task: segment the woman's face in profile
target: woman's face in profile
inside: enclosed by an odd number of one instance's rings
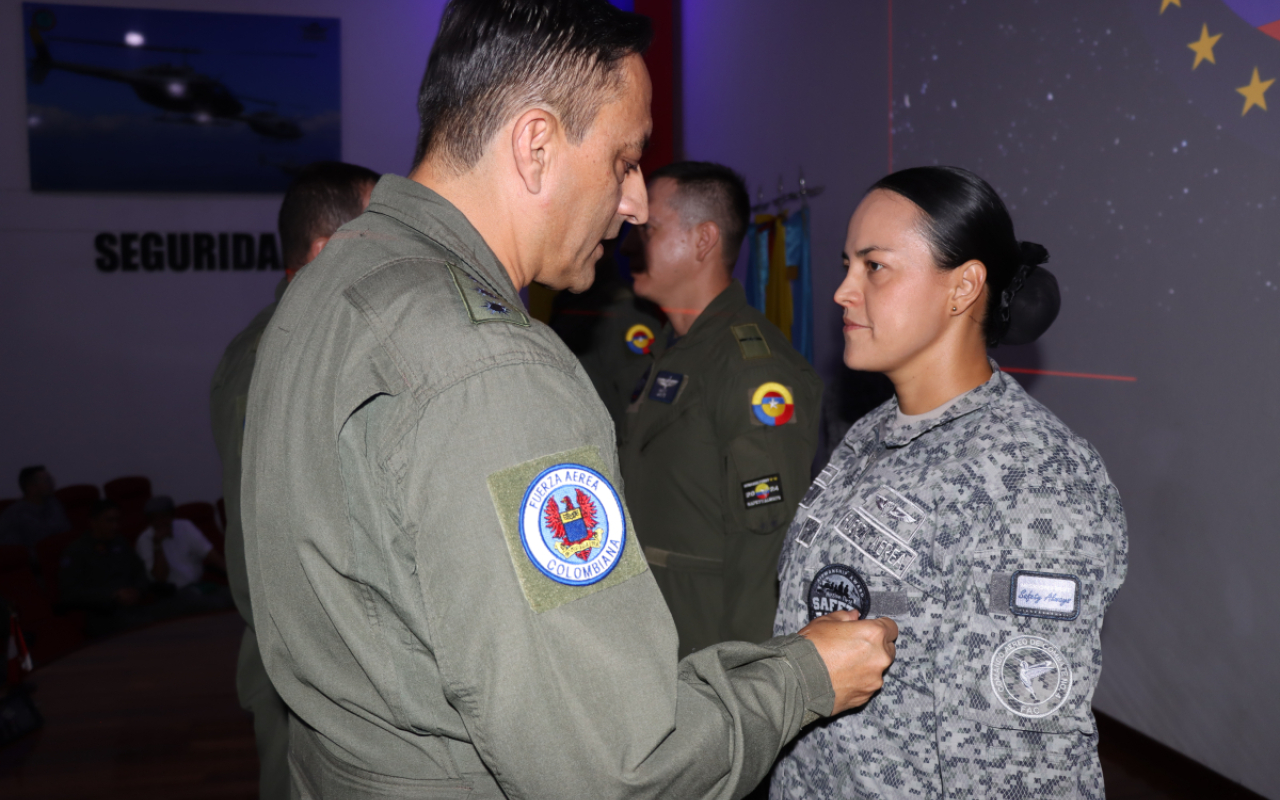
[[[845,277],[835,293],[835,301],[843,308],[844,364],[853,369],[891,374],[922,365],[941,341],[950,316],[953,274],[938,269],[928,242],[922,232],[922,213],[914,203],[893,192],[876,189],[865,197],[850,219],[844,253]]]

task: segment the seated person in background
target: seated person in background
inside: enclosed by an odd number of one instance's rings
[[[18,484],[23,497],[0,513],[0,544],[19,544],[24,546],[34,555],[35,544],[47,536],[69,530],[71,526],[61,504],[54,494],[56,486],[52,476],[42,465],[24,467],[19,473]]]
[[[92,509],[89,531],[67,547],[60,566],[59,583],[60,603],[63,607],[84,611],[86,615],[86,634],[91,637],[104,636],[144,624],[154,619],[159,609],[141,605],[148,594],[149,584],[144,564],[131,549],[128,542],[119,536],[120,510],[113,501],[99,500]]]
[[[150,526],[140,535],[135,544],[136,553],[143,563],[148,576],[162,595],[176,590],[179,607],[174,609],[176,613],[231,608],[231,595],[226,587],[201,581],[206,564],[225,573],[226,561],[192,521],[175,518],[175,504],[169,496],[154,496],[146,503],[145,510]]]

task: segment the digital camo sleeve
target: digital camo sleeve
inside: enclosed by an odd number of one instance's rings
[[[1125,575],[1126,525],[1117,493],[1104,474],[1100,481],[1086,479],[1021,486],[994,504],[968,552],[958,557],[969,574],[954,583],[953,614],[941,629],[937,665],[939,708],[938,742],[942,783],[949,798],[1103,798],[1103,787],[1091,701],[1101,670],[1100,635],[1104,614]]]

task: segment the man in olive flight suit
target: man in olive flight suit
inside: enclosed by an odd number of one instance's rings
[[[784,536],[809,480],[816,445],[822,384],[814,370],[762,313],[747,304],[743,287],[730,276],[748,226],[749,198],[741,177],[725,166],[701,162],[681,162],[656,170],[649,179],[650,219],[627,244],[638,296],[657,302],[671,320],[658,337],[649,370],[629,409],[620,453],[628,503],[636,520],[637,534],[676,623],[682,655],[727,640],[763,641],[770,636],[777,603],[777,561]]]
[[[378,175],[367,168],[338,162],[319,162],[304,169],[290,185],[278,215],[278,228],[282,243],[286,276],[275,288],[275,301],[263,309],[227,347],[212,380],[210,400],[214,438],[223,466],[223,491],[227,518],[225,544],[228,577],[235,606],[248,625],[242,640],[237,666],[236,685],[241,706],[253,714],[260,768],[259,797],[265,800],[288,798],[287,733],[288,711],[267,676],[257,645],[244,554],[244,542],[240,508],[241,454],[247,398],[259,342],[289,281],[324,248],[330,236],[346,222],[363,213]]]
[[[802,724],[867,701],[893,656],[894,623],[842,612],[761,645],[730,642],[676,664],[674,630],[633,533],[620,495],[613,425],[581,366],[549,327],[528,319],[517,292],[532,281],[582,292],[591,282],[593,264],[624,221],[645,222],[648,202],[636,165],[650,128],[648,76],[640,54],[651,36],[647,20],[597,0],[546,0],[516,4],[455,0],[446,8],[421,87],[418,158],[410,179],[386,175],[375,188],[368,211],[334,235],[320,258],[288,289],[261,343],[248,403],[242,494],[245,548],[256,629],[266,669],[290,710],[290,773],[300,798],[450,797],[489,798],[734,797],[750,791]]]

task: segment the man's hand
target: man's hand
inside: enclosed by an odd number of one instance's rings
[[[898,629],[893,620],[883,617],[860,622],[857,611],[838,611],[814,620],[798,632],[815,645],[827,668],[835,694],[833,715],[865,704],[883,684],[883,675],[893,661],[896,651],[894,643],[898,635]]]

